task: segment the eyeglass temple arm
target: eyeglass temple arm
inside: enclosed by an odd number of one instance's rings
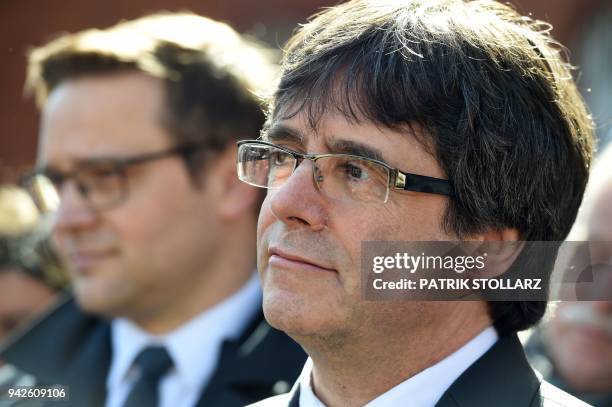
[[[395,187],[400,189],[418,192],[428,193],[451,196],[454,196],[454,190],[450,181],[432,177],[407,173],[403,173],[398,171],[395,183]]]
[[[205,146],[202,144],[189,144],[172,147],[168,149],[136,157],[126,159],[117,163],[121,166],[127,166],[146,162],[170,156],[177,154],[186,154],[196,150],[203,149]]]

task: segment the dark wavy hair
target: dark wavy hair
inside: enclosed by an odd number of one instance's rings
[[[550,26],[520,15],[510,7],[493,1],[434,0],[376,1],[355,0],[323,11],[298,30],[286,46],[278,88],[269,101],[267,125],[304,111],[313,129],[326,110],[336,109],[349,121],[368,121],[392,129],[405,129],[417,125],[427,131],[406,133],[419,138],[438,161],[454,185],[456,195],[449,200],[442,227],[462,237],[492,229],[517,228],[523,240],[560,241],[566,237],[576,216],[587,181],[592,145],[592,122],[573,79],[562,48],[549,36]],[[541,319],[547,302],[516,301],[512,302],[489,302],[490,314],[499,333],[508,334],[530,327]],[[556,251],[551,259],[543,259],[542,266],[550,274]]]

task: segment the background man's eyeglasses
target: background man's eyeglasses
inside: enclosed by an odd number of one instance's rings
[[[197,150],[204,148],[203,144],[176,146],[165,150],[141,155],[118,159],[105,159],[80,165],[75,170],[68,172],[61,172],[49,168],[37,169],[25,175],[21,181],[22,186],[27,189],[42,213],[55,212],[59,207],[62,186],[68,181],[74,181],[77,190],[91,207],[98,210],[108,209],[119,204],[127,198],[128,194],[127,170],[129,167],[169,157],[175,155],[185,155]]]
[[[342,201],[353,200],[364,202],[387,202],[390,189],[404,190],[452,196],[454,191],[451,182],[447,180],[403,172],[381,161],[349,154],[303,154],[268,142],[256,140],[239,141],[237,169],[240,180],[249,184],[263,188],[279,188],[286,182],[303,159],[311,160],[315,185],[329,198]]]

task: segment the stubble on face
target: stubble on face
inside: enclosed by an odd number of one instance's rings
[[[403,304],[369,302],[362,299],[360,257],[362,240],[452,240],[441,230],[440,223],[447,204],[444,197],[421,194],[391,192],[388,203],[363,205],[332,202],[321,195],[312,182],[311,168],[299,168],[312,165],[304,161],[285,185],[277,190],[270,190],[260,213],[258,232],[258,264],[264,288],[264,311],[270,323],[297,339],[301,344],[317,342],[320,346],[333,347],[345,346],[357,340],[367,341],[374,337],[391,333],[397,334],[403,327],[421,324],[432,319],[419,317],[438,309],[416,301]],[[387,157],[387,162],[404,170],[443,178],[444,174],[435,161],[415,139],[371,124],[350,124],[341,117],[328,115],[321,122],[316,136],[311,134],[303,116],[299,115],[283,123],[310,137],[302,146],[287,145],[287,147],[312,153],[330,152],[323,146],[333,137],[364,143],[381,150]],[[337,273],[309,273],[299,270],[284,270],[269,266],[269,247],[279,246],[332,267]],[[324,223],[324,227],[313,228],[314,222]]]

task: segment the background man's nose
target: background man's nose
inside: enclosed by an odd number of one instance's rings
[[[87,227],[93,223],[96,217],[95,209],[91,208],[83,194],[74,182],[65,182],[59,191],[59,196],[60,200],[55,222],[55,229],[59,231],[65,231],[71,229]]]

